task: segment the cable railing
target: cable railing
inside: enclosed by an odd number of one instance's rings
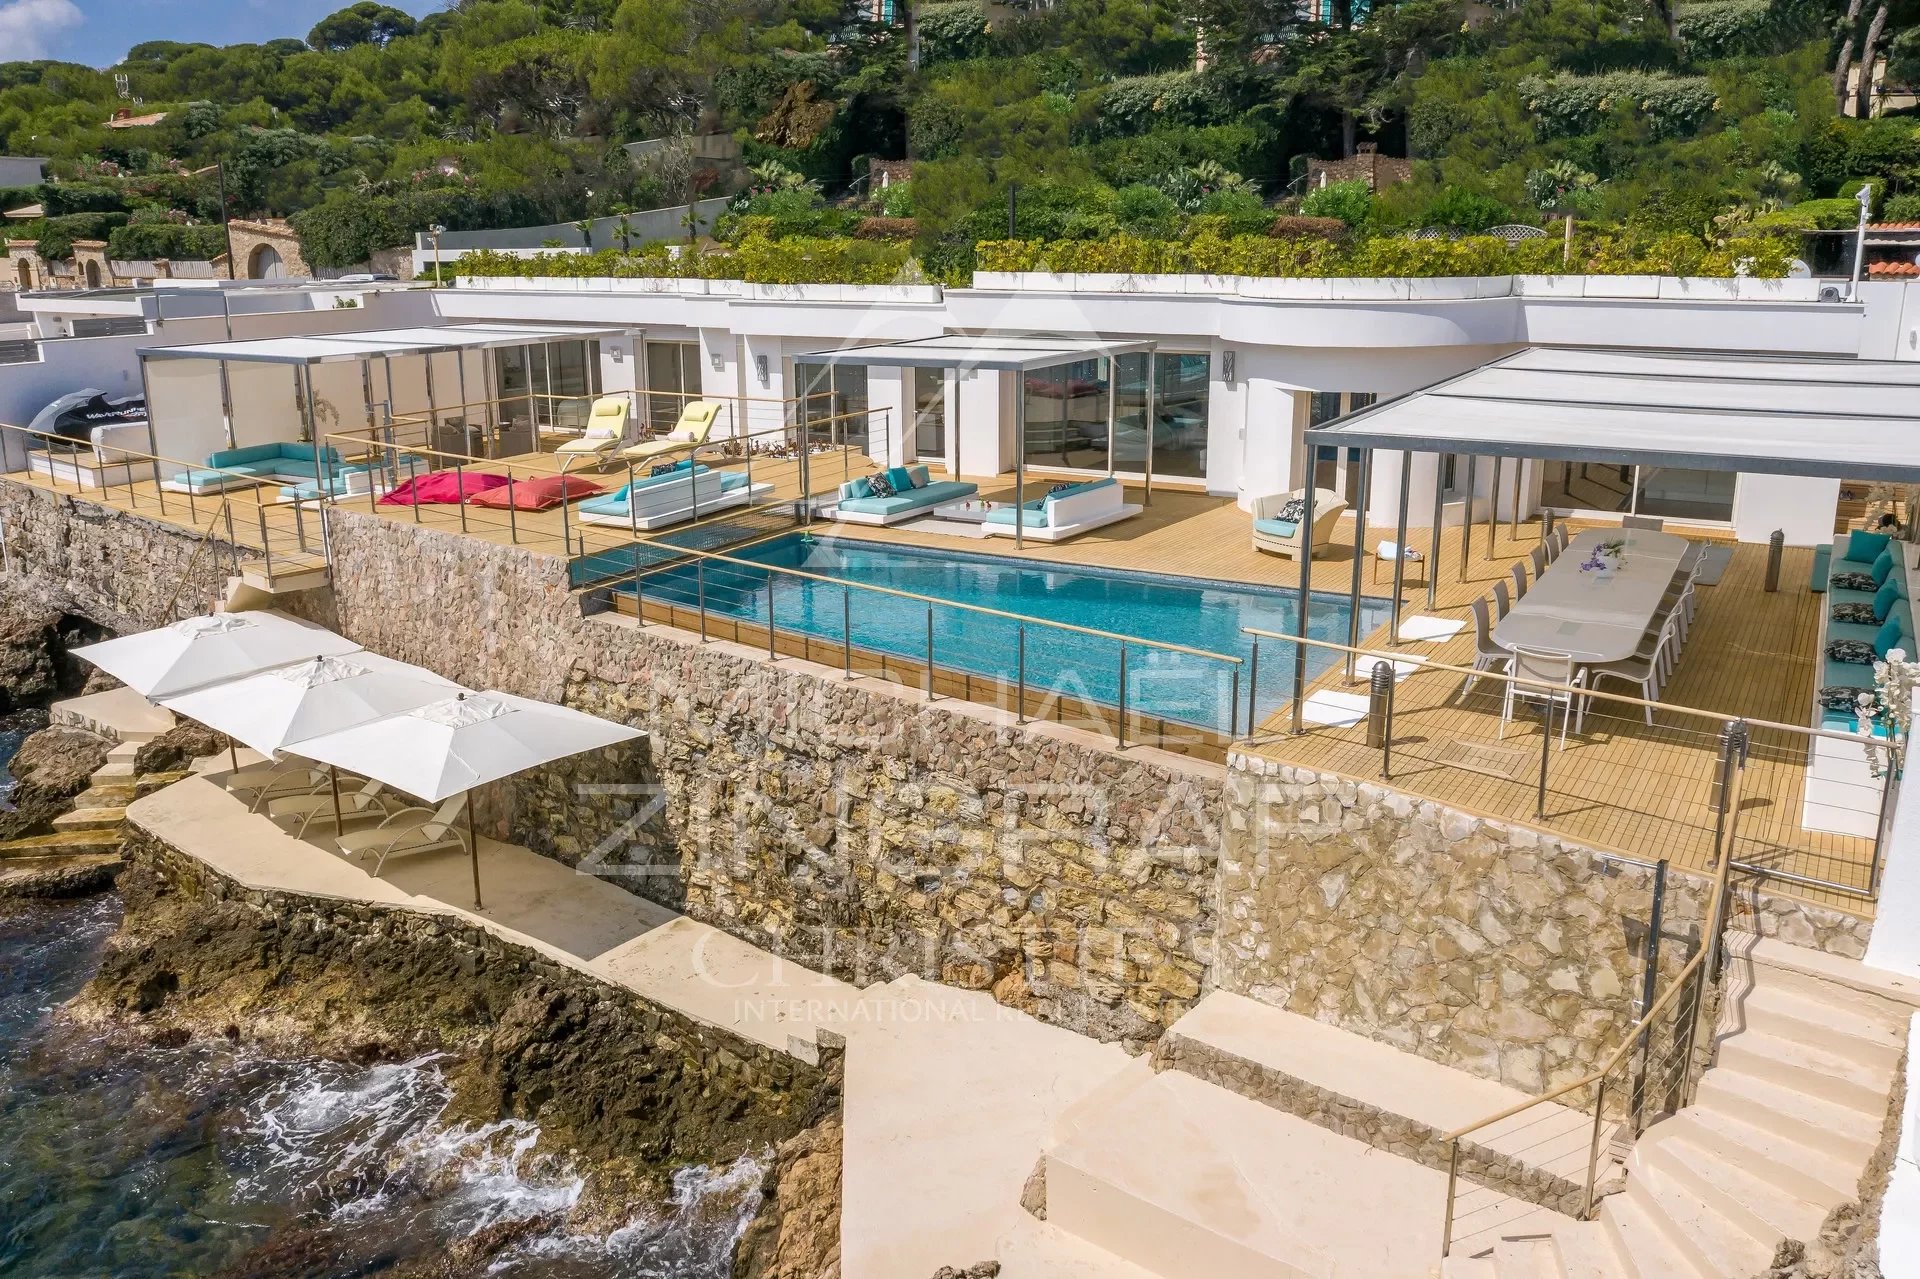
[[[1617,1151],[1629,1146],[1652,1120],[1690,1105],[1697,1082],[1694,1068],[1704,1050],[1700,1037],[1708,984],[1718,977],[1726,925],[1732,842],[1740,819],[1740,794],[1747,753],[1746,731],[1739,723],[1728,723],[1723,730],[1718,762],[1721,779],[1715,871],[1703,921],[1701,944],[1595,1068],[1586,1075],[1440,1136],[1448,1154],[1448,1179],[1440,1256],[1450,1255],[1459,1219],[1462,1156],[1484,1168],[1489,1151],[1470,1139],[1531,1110],[1592,1090],[1590,1134],[1585,1152],[1579,1218],[1593,1219],[1601,1202],[1601,1155],[1610,1112],[1617,1117],[1608,1146]],[[1658,978],[1663,895],[1656,888],[1645,965],[1645,986],[1650,994]],[[1527,1155],[1524,1150],[1507,1154],[1508,1159]],[[1658,882],[1664,886],[1664,862]],[[1616,1101],[1609,1112],[1610,1092]]]
[[[209,514],[216,514],[230,544],[260,554],[259,571],[271,587],[283,576],[307,573],[327,563],[328,536],[324,511],[310,512],[304,503],[281,497],[282,483],[239,469],[186,461],[116,443],[97,444],[27,427],[0,423],[0,430],[24,439],[28,466],[14,478],[81,500],[154,518],[197,532],[210,524]],[[342,461],[313,464],[317,470],[338,471]]]
[[[735,518],[771,508],[789,508],[794,523],[804,523],[817,503],[876,464],[853,440],[877,441],[883,450],[891,445],[891,412],[885,408],[846,414],[817,423],[816,442],[805,449],[791,428],[778,426],[745,435],[711,434],[705,443],[659,444],[643,459],[627,458],[618,449],[599,457],[543,453],[494,460],[397,441],[384,428],[329,434],[325,442],[351,462],[329,500],[428,523],[568,557],[570,585],[578,587],[626,574],[641,557],[638,549],[654,542],[675,546],[722,517]],[[455,501],[420,500],[406,482],[437,474],[452,476]],[[624,514],[581,510],[581,497],[603,499],[620,484],[625,486]],[[535,510],[519,500],[527,485],[546,492]],[[473,502],[488,487],[507,494],[502,504]]]
[[[1334,656],[1330,667],[1350,664],[1367,692],[1306,703],[1310,713],[1298,734],[1283,719],[1253,724],[1242,746],[1349,776],[1373,776],[1483,813],[1534,825],[1589,845],[1703,869],[1712,857],[1719,789],[1715,760],[1721,730],[1732,719],[1747,733],[1748,810],[1730,850],[1735,868],[1857,904],[1876,899],[1904,745],[1854,734],[1455,665],[1407,653],[1247,627],[1256,642],[1247,685],[1250,714],[1274,645],[1302,645]],[[1852,827],[1852,833],[1809,826],[1808,801],[1816,755],[1836,751],[1857,757],[1859,784],[1823,791],[1825,820]],[[1336,681],[1299,680],[1294,662],[1282,660],[1288,702],[1346,688]]]
[[[1110,738],[1118,749],[1141,744],[1219,760],[1238,731],[1243,659],[1237,656],[1028,615],[722,551],[660,547],[664,562],[635,566],[627,578],[598,588],[616,609],[698,634],[702,643],[722,639],[764,650],[772,661],[791,655],[841,669],[845,678],[877,677],[918,689],[929,700],[950,697],[1009,710],[1020,724],[1036,718],[1077,726]],[[831,567],[834,552],[822,541],[810,552]]]

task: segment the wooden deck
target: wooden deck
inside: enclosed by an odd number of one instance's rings
[[[1528,712],[1501,736],[1499,685],[1489,680],[1458,701],[1462,677],[1442,672],[1415,674],[1398,684],[1391,781],[1396,787],[1490,817],[1533,825],[1603,849],[1701,871],[1711,860],[1718,727],[1732,717],[1798,724],[1807,720],[1821,597],[1806,590],[1811,551],[1788,550],[1778,593],[1763,592],[1764,547],[1737,546],[1719,585],[1701,588],[1699,613],[1664,702],[1705,712],[1697,715],[1662,708],[1651,728],[1637,715],[1595,704],[1582,730],[1549,752],[1545,816],[1537,812],[1541,728]],[[827,525],[835,535],[1069,564],[1298,587],[1298,563],[1251,549],[1247,518],[1232,500],[1158,484],[1142,515],[1063,544],[1030,543],[1017,550],[1010,538],[973,539],[917,529]],[[1735,834],[1736,859],[1819,880],[1865,888],[1872,854],[1871,841],[1805,831],[1799,824],[1807,735],[1756,729]],[[1489,555],[1486,527],[1476,527],[1462,566],[1459,530],[1409,536],[1428,562],[1408,567],[1404,613],[1468,620],[1467,606],[1539,542],[1539,526],[1499,524]],[[343,498],[347,508],[562,555],[627,548],[635,539],[629,529],[585,526],[558,511],[505,513],[466,506],[384,506]],[[1294,737],[1285,712],[1262,725],[1243,748],[1283,761],[1365,780],[1381,777],[1381,752],[1365,746],[1364,727],[1313,727]],[[258,548],[262,526],[280,564],[319,550],[317,513],[274,502],[271,489],[233,495],[237,540]],[[79,496],[201,531],[219,517],[219,498],[159,495],[150,483]],[[1347,593],[1354,573],[1351,515],[1312,568],[1315,591]],[[774,486],[766,504],[791,510],[801,491],[796,460],[755,458],[752,480]],[[858,457],[818,453],[809,461],[814,492],[872,468]],[[1447,664],[1471,664],[1471,628],[1447,643],[1405,643],[1397,652]],[[552,455],[535,455],[474,465],[520,478],[555,471]],[[1780,888],[1844,910],[1871,911],[1863,897],[1780,881]],[[1391,591],[1391,566],[1370,560],[1360,565],[1363,594],[1382,599]],[[1261,689],[1271,691],[1292,672],[1276,646],[1263,650]],[[1005,697],[943,676],[935,682],[941,694],[991,700]],[[977,479],[983,497],[1011,500],[1011,477]],[[575,471],[611,490],[625,481],[625,473]],[[1364,690],[1335,670],[1312,687]],[[1428,610],[1426,572],[1436,564],[1435,606]],[[45,476],[11,478],[74,493]],[[639,537],[685,536],[687,524]],[[1030,475],[1030,494],[1050,481]],[[737,521],[739,509],[712,518]],[[714,463],[745,469],[739,459]]]

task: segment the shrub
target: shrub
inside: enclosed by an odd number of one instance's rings
[[[1611,116],[1622,111],[1645,118],[1656,138],[1681,137],[1701,127],[1718,103],[1711,82],[1704,76],[1683,77],[1647,71],[1613,71],[1595,75],[1530,76],[1521,80],[1518,87],[1542,137],[1571,137],[1595,131]]]
[[[1233,103],[1222,82],[1204,72],[1180,71],[1131,77],[1113,80],[1098,97],[1099,131],[1108,136],[1144,133],[1162,125],[1198,126],[1225,123],[1233,113]]]
[[[1348,225],[1338,218],[1295,215],[1284,215],[1274,220],[1268,228],[1268,236],[1278,239],[1303,238],[1316,238],[1336,241],[1342,239],[1348,231]]]
[[[917,222],[912,218],[866,217],[855,224],[852,233],[855,238],[866,240],[911,240],[918,234]]]
[[[1920,221],[1920,193],[1905,193],[1888,199],[1882,212],[1884,220],[1892,222],[1909,222]]]
[[[108,244],[109,256],[117,260],[147,261],[160,259],[179,260],[212,260],[225,251],[225,234],[219,225],[185,225],[174,222],[150,222],[119,227],[112,232]]]
[[[630,254],[608,249],[592,253],[544,254],[526,258],[488,251],[469,252],[460,261],[457,273],[471,276],[589,278],[593,277],[734,279],[766,284],[836,283],[884,284],[911,274],[909,247],[906,243],[796,237],[778,240],[753,235],[731,249],[670,252],[664,244],[652,244]]]
[[[1300,201],[1299,212],[1307,216],[1336,218],[1350,227],[1361,225],[1372,213],[1373,195],[1368,183],[1360,179],[1330,183],[1311,191]]]
[[[1114,195],[1114,215],[1123,233],[1152,238],[1171,238],[1179,226],[1180,212],[1173,198],[1157,187],[1139,183],[1120,188]]]
[[[35,248],[42,257],[51,260],[63,260],[71,257],[73,241],[78,240],[106,240],[114,229],[127,223],[128,215],[123,212],[95,212],[48,217],[38,224],[40,229]]]
[[[1811,228],[1825,230],[1839,230],[1855,228],[1858,222],[1858,205],[1853,198],[1832,198],[1801,201],[1788,210],[1800,218],[1807,219]]]
[[[107,183],[73,182],[66,183],[50,182],[42,186],[40,198],[47,217],[53,218],[72,214],[122,212],[128,208],[121,186]]]
[[[1473,233],[1482,232],[1491,227],[1511,223],[1516,220],[1514,212],[1496,199],[1477,192],[1458,187],[1447,187],[1428,203],[1422,212],[1422,221],[1425,225],[1454,228]]]
[[[1197,207],[1194,222],[1205,222],[1218,228],[1218,235],[1248,235],[1263,234],[1271,225],[1274,211],[1257,195],[1247,190],[1222,190],[1203,195]]]
[[[1861,189],[1870,187],[1871,191],[1869,217],[1877,217],[1880,213],[1884,199],[1887,185],[1885,181],[1875,178],[1853,178],[1842,183],[1836,193],[1836,197],[1854,204],[1856,211],[1858,193]]]
[[[990,35],[986,6],[978,0],[952,0],[919,7],[915,13],[923,66],[982,57],[990,50]]]

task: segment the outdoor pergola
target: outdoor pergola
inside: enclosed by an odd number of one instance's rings
[[[1309,477],[1322,449],[1350,449],[1360,453],[1350,647],[1358,646],[1361,563],[1374,451],[1401,454],[1390,638],[1399,639],[1412,456],[1417,451],[1468,457],[1468,492],[1473,492],[1473,458],[1492,458],[1497,495],[1501,462],[1515,459],[1515,520],[1518,516],[1519,460],[1586,462],[1920,485],[1920,363],[1713,353],[1661,353],[1573,348],[1530,348],[1437,384],[1323,424],[1304,433]],[[1306,645],[1296,645],[1293,731],[1302,730]],[[1303,566],[1298,599],[1298,635],[1307,634],[1311,575]],[[1314,489],[1307,483],[1303,526],[1312,527]],[[1462,553],[1473,532],[1473,502],[1468,498]],[[1443,495],[1436,483],[1434,528],[1440,528]],[[1431,595],[1438,565],[1426,569]],[[1489,513],[1489,548],[1497,507]]]
[[[1144,477],[1145,500],[1151,501],[1155,396],[1152,357],[1157,345],[1151,341],[1067,337],[946,334],[937,337],[824,352],[807,358],[829,364],[1019,373],[1022,381],[1015,394],[1015,507],[1023,506],[1027,447],[1026,374],[1086,360],[1105,360],[1108,368],[1107,417],[1107,475],[1114,475],[1112,448],[1117,403],[1115,361],[1123,355],[1142,354],[1148,356],[1144,392],[1146,454]],[[1024,520],[1015,518],[1015,546],[1024,546]]]
[[[443,393],[436,385],[432,355],[479,352],[484,360],[485,402],[493,402],[492,387],[498,383],[492,353],[505,349],[522,348],[530,374],[534,348],[547,352],[547,385],[552,386],[551,345],[620,336],[631,332],[625,328],[497,323],[463,323],[226,341],[140,349],[142,388],[150,407],[153,402],[149,362],[203,360],[217,364],[222,415],[228,447],[235,447],[234,408],[228,372],[232,363],[288,365],[309,438],[316,439],[314,370],[317,366],[357,362],[370,426],[375,399],[372,368],[377,360],[382,365],[384,386],[391,397],[393,358],[424,357],[426,412],[438,421]],[[458,359],[457,404],[469,405],[466,360]],[[151,410],[148,423],[150,450],[160,452]],[[532,414],[534,393],[530,375],[527,396]],[[465,423],[471,455],[471,420]]]

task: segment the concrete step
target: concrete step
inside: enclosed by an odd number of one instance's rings
[[[1652,1206],[1644,1189],[1636,1191],[1630,1182],[1628,1191],[1604,1199],[1599,1217],[1616,1255],[1622,1259],[1624,1273],[1634,1279],[1729,1279],[1734,1270],[1697,1266],[1673,1222],[1663,1213]]]
[[[1372,1148],[1179,1071],[1169,1069],[1075,1117],[1071,1131],[1062,1132],[1043,1160],[1049,1223],[1167,1279],[1272,1279],[1276,1276],[1431,1274],[1439,1257],[1440,1216],[1433,1208],[1445,1198],[1445,1174]],[[1456,1238],[1456,1254],[1467,1260],[1490,1251],[1502,1236],[1544,1233],[1577,1223],[1538,1207],[1474,1186],[1471,1220],[1484,1236]]]
[[[1758,1077],[1731,1066],[1717,1066],[1701,1076],[1696,1101],[1699,1106],[1753,1122],[1764,1122],[1769,1131],[1846,1163],[1863,1164],[1880,1139],[1881,1120],[1858,1109],[1802,1093],[1794,1087]]]
[[[124,807],[140,796],[137,786],[108,780],[103,782],[97,781],[75,798],[74,803],[76,807]]]
[[[1446,1167],[1441,1135],[1533,1100],[1531,1094],[1411,1054],[1376,1040],[1226,992],[1212,992],[1171,1028],[1155,1055],[1165,1065],[1393,1153],[1413,1155],[1436,1168]],[[1536,1105],[1465,1138],[1476,1147],[1474,1163],[1494,1155],[1514,1169],[1548,1174],[1525,1182],[1543,1205],[1565,1210],[1583,1188],[1592,1132],[1590,1116],[1554,1103]],[[1512,1175],[1505,1181],[1482,1179],[1496,1190],[1509,1191],[1522,1180]]]
[[[1644,1136],[1630,1165],[1630,1184],[1642,1186],[1699,1247],[1702,1256],[1739,1263],[1739,1273],[1757,1273],[1767,1267],[1781,1242],[1805,1228],[1817,1232],[1820,1211],[1769,1184],[1755,1179],[1735,1180],[1714,1157],[1687,1145],[1682,1138],[1686,1121],[1684,1115],[1662,1126],[1667,1132]],[[1793,1222],[1793,1229],[1784,1229],[1769,1219],[1776,1216]]]
[[[1552,1244],[1560,1270],[1556,1273],[1566,1279],[1620,1279],[1630,1273],[1625,1262],[1617,1252],[1604,1225],[1596,1221],[1587,1221],[1560,1228],[1552,1234]]]
[[[1792,974],[1778,973],[1737,998],[1728,1000],[1720,1022],[1724,1033],[1755,1030],[1814,1047],[1843,1046],[1847,1053],[1892,1070],[1904,1049],[1905,1029],[1896,1019],[1859,1012],[1840,1001],[1811,988],[1824,984],[1802,979],[1792,980]],[[1826,991],[1836,994],[1851,994],[1829,984]]]
[[[117,830],[69,830],[0,842],[0,860],[28,859],[86,854],[119,854],[123,836]]]
[[[1726,952],[1735,965],[1735,978],[1753,973],[1768,974],[1762,984],[1779,984],[1814,990],[1820,999],[1842,1001],[1871,1015],[1901,1017],[1900,1010],[1887,1005],[1905,1005],[1909,1013],[1920,1006],[1920,978],[1873,968],[1860,962],[1771,939],[1730,933]],[[1810,988],[1801,984],[1808,981],[1818,984]]]
[[[191,770],[175,770],[161,772],[143,773],[136,777],[134,787],[136,796],[145,796],[192,775]]]
[[[1720,1201],[1710,1202],[1690,1182],[1675,1175],[1671,1162],[1650,1150],[1647,1157],[1631,1162],[1626,1196],[1636,1196],[1640,1205],[1659,1225],[1679,1254],[1707,1275],[1725,1276],[1758,1274],[1766,1268],[1779,1236],[1745,1214],[1730,1217]]]
[[[1839,1038],[1829,1050],[1751,1029],[1718,1040],[1715,1067],[1735,1070],[1785,1085],[1809,1096],[1825,1099],[1870,1115],[1884,1115],[1892,1062],[1879,1066],[1859,1060]]]
[[[125,809],[118,807],[78,808],[54,818],[50,824],[55,832],[72,831],[118,831],[125,820]]]
[[[124,863],[120,857],[110,854],[79,854],[0,863],[0,898],[60,898],[98,891],[107,887]]]
[[[132,756],[116,759],[111,758],[93,773],[94,781],[124,781],[128,784],[132,784],[136,775]]]
[[[1492,1259],[1494,1279],[1563,1279],[1557,1253],[1549,1237],[1535,1236],[1503,1239],[1493,1247]]]
[[[1685,1112],[1692,1125],[1686,1139],[1726,1161],[1764,1160],[1768,1177],[1801,1198],[1828,1208],[1855,1197],[1860,1171],[1859,1165],[1800,1143],[1768,1126],[1766,1114],[1733,1112],[1706,1106],[1693,1106]]]
[[[1753,1233],[1779,1239],[1809,1240],[1816,1236],[1830,1206],[1802,1196],[1797,1188],[1802,1182],[1792,1169],[1783,1168],[1753,1151],[1728,1159],[1712,1142],[1713,1133],[1683,1115],[1674,1125],[1674,1132],[1664,1148],[1676,1175],[1692,1181],[1699,1192],[1726,1215],[1746,1214],[1759,1227]]]
[[[131,760],[137,757],[144,743],[132,741],[123,740],[114,744],[109,751],[108,760]]]

